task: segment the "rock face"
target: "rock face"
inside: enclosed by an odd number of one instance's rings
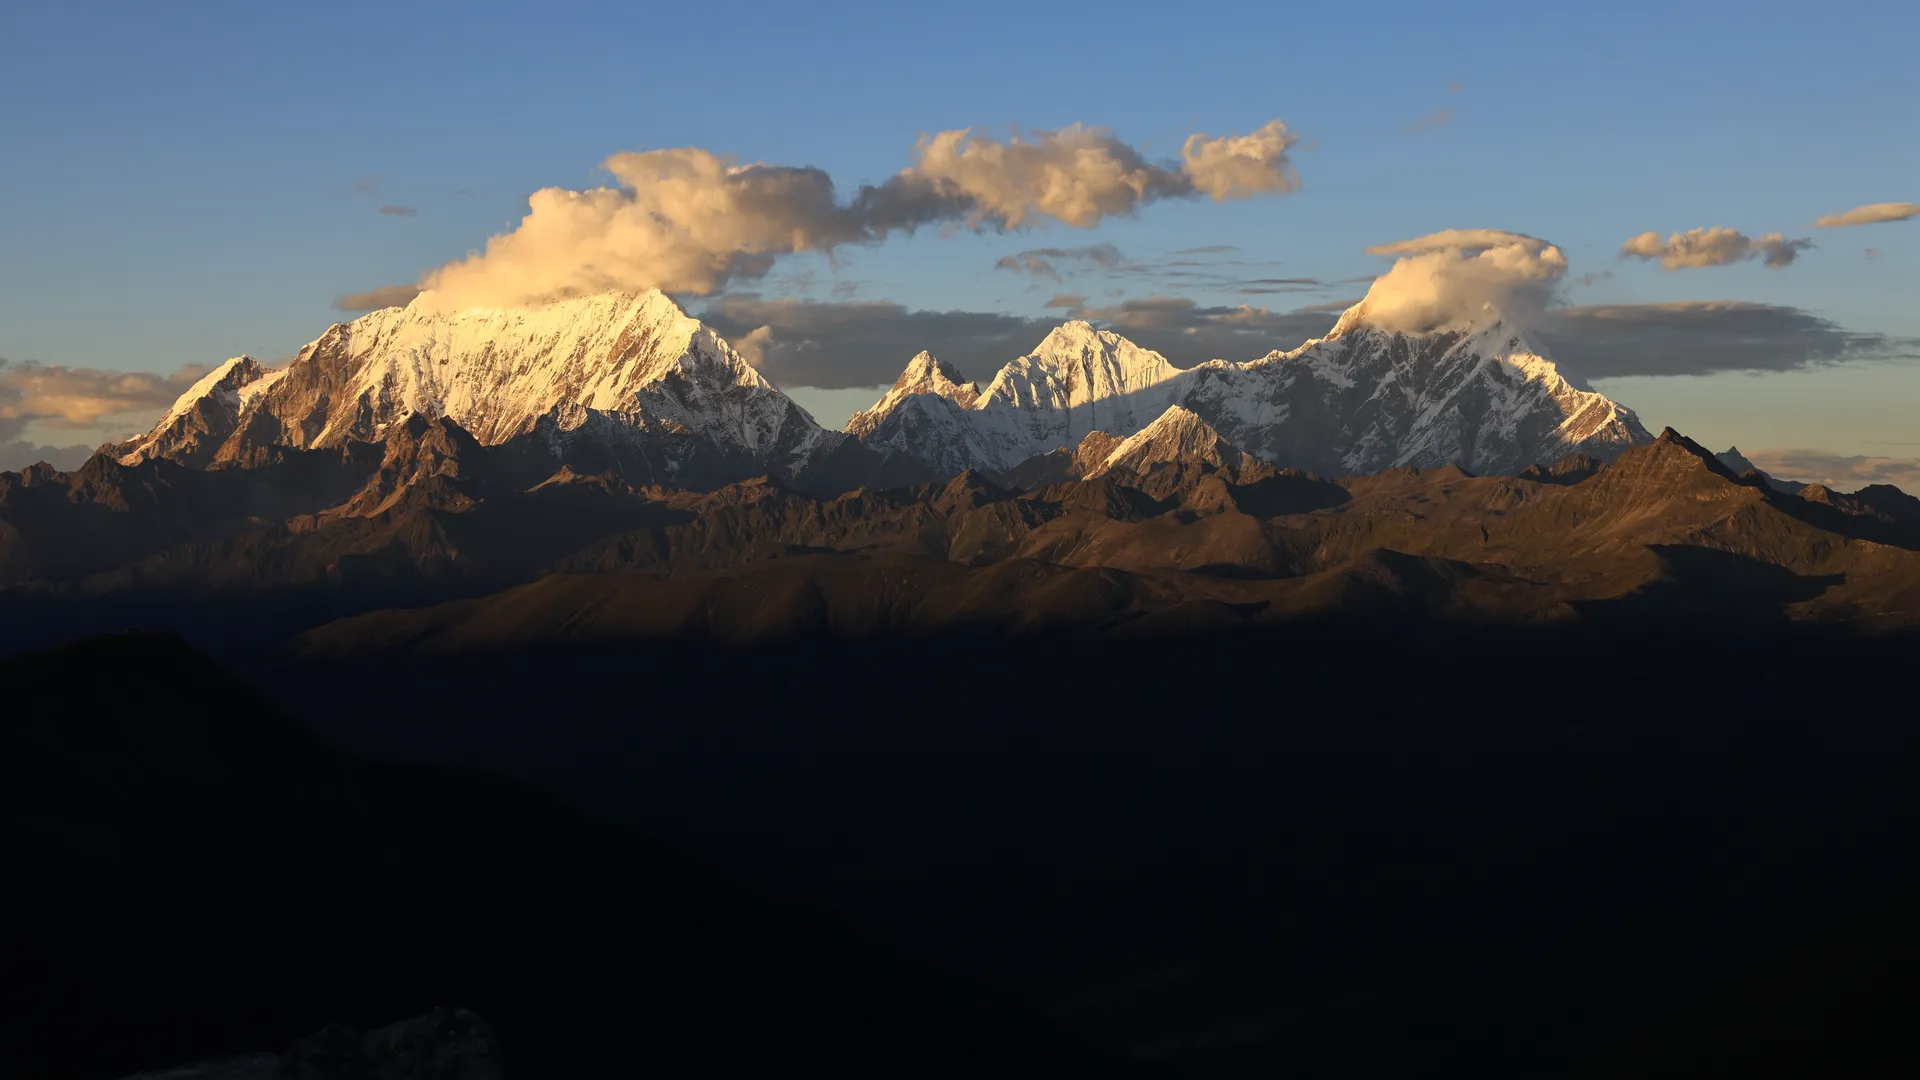
[[[1056,328],[1030,353],[1005,364],[983,389],[928,353],[918,354],[879,403],[851,418],[845,434],[826,431],[717,335],[659,292],[602,294],[539,307],[442,312],[393,307],[331,328],[278,371],[243,356],[228,361],[187,392],[149,434],[102,450],[124,466],[159,458],[196,468],[254,466],[294,451],[380,441],[413,418],[453,421],[484,448],[525,443],[515,454],[588,474],[613,469],[631,483],[699,489],[767,474],[821,492],[930,483],[974,468],[1005,477],[1057,450],[1075,451],[1091,432],[1126,440],[1179,406],[1236,448],[1270,464],[1336,475],[1457,463],[1474,472],[1511,474],[1582,452],[1603,460],[1650,438],[1633,413],[1561,374],[1551,360],[1495,315],[1417,335],[1388,331],[1367,322],[1364,303],[1349,311],[1328,337],[1244,363],[1213,361],[1185,371],[1116,334],[1076,320]]]
[[[1788,494],[1797,494],[1809,485],[1798,482],[1777,479],[1759,469],[1735,447],[1731,448],[1714,456],[1725,465],[1737,476],[1744,476],[1752,472],[1773,489]]]
[[[1144,475],[1164,465],[1199,466],[1215,471],[1238,483],[1250,482],[1275,472],[1272,467],[1234,446],[1190,409],[1175,405],[1141,431],[1108,447],[1097,463],[1091,463],[1084,476],[1095,477],[1117,472],[1123,475]],[[1081,444],[1086,448],[1095,437],[1091,436]]]
[[[885,399],[857,417],[848,432],[887,453],[910,455],[940,470],[974,466],[1011,475],[1024,461],[1075,445],[1091,430],[1126,439],[1179,405],[1238,447],[1271,464],[1335,475],[1457,463],[1474,472],[1513,474],[1581,452],[1604,460],[1652,438],[1633,412],[1568,378],[1518,331],[1496,316],[1417,334],[1389,331],[1367,323],[1363,304],[1349,311],[1328,337],[1248,362],[1213,361],[1184,371],[1114,334],[1077,322],[1058,328],[1034,353],[1011,362],[968,405],[963,394],[942,390],[911,368]]]
[[[298,1041],[282,1055],[256,1054],[217,1060],[179,1068],[139,1074],[127,1080],[505,1080],[500,1047],[492,1030],[478,1015],[463,1009],[441,1008],[425,1015],[362,1034],[343,1025],[331,1025]]]
[[[426,1015],[363,1034],[335,1024],[299,1041],[281,1058],[278,1075],[285,1080],[503,1080],[505,1074],[498,1042],[488,1025],[474,1013],[463,1009],[439,1008]]]
[[[537,434],[559,458],[586,445],[608,453],[631,448],[657,466],[658,482],[674,482],[687,455],[652,453],[693,437],[705,444],[703,457],[733,458],[752,472],[792,473],[844,438],[823,429],[714,333],[659,292],[603,294],[531,309],[476,309],[452,314],[392,307],[331,328],[279,370],[269,371],[245,356],[229,362],[186,393],[152,432],[108,451],[126,465],[160,456],[196,466],[249,464],[267,447],[328,448],[354,441],[376,441],[408,417],[449,418],[487,446]]]
[[[1477,474],[1516,474],[1533,464],[1549,464],[1582,452],[1606,460],[1653,439],[1633,412],[1568,378],[1516,328],[1497,317],[1416,334],[1385,330],[1367,323],[1363,304],[1349,310],[1328,337],[1242,365],[1216,361],[1196,368],[1184,403],[1238,445],[1270,462],[1333,475],[1456,463]]]

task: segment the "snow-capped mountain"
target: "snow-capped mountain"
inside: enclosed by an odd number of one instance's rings
[[[870,449],[884,455],[904,455],[920,462],[938,477],[954,476],[992,457],[993,451],[982,427],[974,422],[970,412],[980,396],[977,386],[963,381],[951,366],[924,351],[915,356],[887,393],[872,408],[853,414],[845,429]]]
[[[319,448],[382,438],[393,425],[412,416],[451,418],[486,446],[541,431],[558,446],[585,437],[643,442],[699,436],[729,458],[752,460],[768,471],[791,472],[844,437],[825,430],[746,362],[730,345],[657,290],[641,294],[609,293],[527,309],[482,308],[442,314],[415,305],[385,309],[331,328],[279,370],[267,370],[248,357],[230,361],[189,390],[149,434],[112,449],[124,464],[162,456],[197,464],[245,461],[264,446]]]
[[[1474,472],[1515,474],[1535,463],[1551,463],[1578,452],[1608,460],[1628,447],[1653,441],[1635,413],[1562,374],[1547,354],[1496,313],[1418,334],[1387,330],[1367,322],[1364,302],[1345,313],[1327,337],[1246,363],[1214,361],[1192,369],[1183,402],[1240,447],[1273,463],[1337,475],[1405,466],[1428,467],[1456,463]]]
[[[1581,451],[1602,459],[1650,438],[1633,413],[1563,376],[1546,356],[1497,316],[1414,335],[1385,330],[1366,321],[1364,303],[1349,311],[1327,337],[1244,363],[1213,361],[1185,371],[1116,334],[1076,320],[1056,328],[1030,353],[1003,366],[983,390],[928,353],[917,355],[879,403],[853,417],[845,434],[824,430],[717,335],[660,292],[603,294],[536,307],[440,313],[418,303],[335,325],[277,371],[244,356],[229,360],[188,390],[148,434],[104,450],[125,465],[161,456],[198,467],[262,463],[279,448],[326,448],[381,439],[411,417],[452,420],[484,446],[535,444],[539,460],[594,472],[613,467],[636,483],[699,487],[769,473],[825,490],[926,481],[978,468],[1011,477],[1023,463],[1062,449],[1074,455],[1091,432],[1128,440],[1180,408],[1153,444],[1186,438],[1196,421],[1215,439],[1270,463],[1333,475],[1457,462],[1476,472],[1515,472]]]
[[[1005,365],[983,391],[927,352],[917,355],[886,395],[870,409],[855,414],[845,429],[874,451],[911,456],[943,476],[971,468],[1009,472],[1025,460],[1055,449],[1075,447],[1086,434],[1097,431],[1124,436],[1145,428],[1177,401],[1182,373],[1159,354],[1079,320],[1057,327],[1030,353]]]
[[[1452,463],[1483,473],[1509,473],[1581,452],[1604,458],[1652,439],[1634,413],[1562,374],[1550,358],[1498,315],[1415,334],[1386,330],[1367,322],[1364,302],[1347,312],[1327,337],[1244,363],[1215,360],[1184,371],[1113,333],[1076,321],[1055,330],[1035,352],[1009,363],[969,405],[964,392],[944,392],[913,369],[847,430],[877,449],[910,455],[944,471],[970,467],[1010,473],[1030,457],[1074,446],[1095,429],[1123,439],[1140,432],[1177,405],[1208,425],[1214,435],[1276,466],[1308,469],[1330,475]],[[972,388],[944,366],[941,386]]]
[[[1173,405],[1146,427],[1131,436],[1105,447],[1097,462],[1088,462],[1084,475],[1091,478],[1115,472],[1126,474],[1146,474],[1159,465],[1171,464],[1207,466],[1238,480],[1246,471],[1271,471],[1224,438],[1194,412],[1180,405]],[[1082,440],[1082,451],[1088,447],[1090,441]]]

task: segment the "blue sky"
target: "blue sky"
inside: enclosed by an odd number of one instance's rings
[[[901,170],[924,132],[1099,124],[1153,157],[1175,156],[1188,133],[1241,134],[1279,117],[1298,135],[1299,192],[1238,202],[1164,201],[1090,231],[1057,226],[1010,234],[917,235],[783,261],[769,278],[733,290],[1046,318],[1053,293],[1183,296],[1202,306],[1256,302],[1278,310],[1347,298],[1365,286],[1250,298],[1232,286],[1234,274],[1342,279],[1384,270],[1363,248],[1451,228],[1502,228],[1553,241],[1581,274],[1613,275],[1564,292],[1577,305],[1733,300],[1792,308],[1854,333],[1920,338],[1920,221],[1812,230],[1814,218],[1870,203],[1920,199],[1920,16],[1909,3],[1490,4],[1072,6],[1025,4],[617,4],[194,4],[188,13],[135,4],[6,5],[0,27],[0,357],[62,367],[162,373],[244,352],[281,359],[339,319],[337,296],[415,278],[516,226],[534,189],[608,184],[598,165],[615,151],[695,146],[753,161],[824,168],[843,193]],[[1764,375],[1642,376],[1600,382],[1654,425],[1672,424],[1710,443],[1914,458],[1920,364],[1886,359]],[[993,269],[996,259],[1025,249],[1107,242],[1141,263],[1182,248],[1234,245],[1211,281],[1044,279]],[[1758,263],[1673,271],[1616,257],[1629,236],[1710,226],[1814,239],[1817,246],[1781,270]],[[65,442],[59,418],[41,418],[28,437]]]

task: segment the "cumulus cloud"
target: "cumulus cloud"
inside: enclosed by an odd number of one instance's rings
[[[1824,216],[1814,222],[1815,227],[1832,228],[1898,222],[1920,217],[1920,203],[1910,202],[1889,202],[1885,203],[1864,205],[1839,214]]]
[[[1761,470],[1779,479],[1821,484],[1837,491],[1850,492],[1871,484],[1892,484],[1911,494],[1920,493],[1920,459],[1838,454],[1814,449],[1777,449],[1746,452],[1746,456]]]
[[[1559,248],[1544,240],[1498,229],[1451,229],[1413,239],[1367,248],[1367,253],[1397,259],[1386,273],[1373,280],[1364,302],[1366,318],[1375,326],[1417,332],[1492,309],[1516,320],[1530,320],[1544,309],[1567,270],[1567,260]]]
[[[1801,252],[1814,246],[1810,239],[1786,239],[1778,232],[1751,238],[1731,228],[1711,227],[1673,233],[1664,240],[1655,232],[1649,231],[1634,237],[1621,246],[1621,256],[1657,261],[1667,270],[1724,266],[1759,257],[1769,268],[1781,268],[1791,264]]]
[[[1051,247],[1027,250],[1003,257],[996,261],[995,268],[1049,277],[1057,281],[1061,276],[1056,264],[1062,262],[1091,263],[1100,267],[1111,268],[1126,265],[1126,258],[1111,242],[1072,248]]]
[[[1558,308],[1548,313],[1537,329],[1541,339],[1568,370],[1591,379],[1626,376],[1701,375],[1726,371],[1785,371],[1858,360],[1883,360],[1913,357],[1920,343],[1880,335],[1851,332],[1818,315],[1793,307],[1729,301],[1589,305]]]
[[[843,202],[828,174],[818,168],[747,164],[695,147],[614,154],[602,164],[617,185],[580,191],[547,187],[529,197],[529,211],[515,230],[490,238],[485,249],[429,272],[421,281],[435,307],[513,305],[611,289],[658,288],[675,293],[710,295],[734,279],[762,277],[782,255],[882,242],[888,235],[935,224],[980,229],[1014,230],[1051,222],[1087,229],[1114,215],[1129,216],[1158,199],[1207,197],[1222,202],[1296,190],[1300,181],[1287,155],[1296,137],[1277,119],[1247,135],[1190,135],[1177,161],[1152,162],[1104,128],[1078,125],[999,140],[965,129],[921,137],[911,165],[880,184],[864,186]]]
[[[1298,140],[1281,121],[1275,119],[1249,135],[1215,138],[1202,134],[1190,135],[1183,146],[1184,172],[1194,191],[1206,194],[1216,201],[1247,198],[1261,193],[1297,191],[1300,181],[1286,154]]]
[[[395,204],[384,204],[377,209],[379,214],[391,216],[417,216],[417,210],[413,207]]]

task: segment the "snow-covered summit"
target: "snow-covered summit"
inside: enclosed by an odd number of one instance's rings
[[[156,456],[168,456],[199,465],[212,456],[243,415],[276,380],[280,373],[270,371],[249,355],[230,358],[207,373],[182,394],[149,432],[111,450],[114,456],[124,465],[133,465]]]
[[[1233,445],[1273,464],[1337,474],[1404,465],[1433,466],[1455,461],[1479,472],[1513,472],[1582,451],[1603,458],[1651,438],[1635,415],[1559,369],[1547,354],[1495,310],[1419,334],[1388,330],[1372,323],[1364,300],[1346,311],[1327,336],[1246,362],[1215,360],[1184,370],[1117,334],[1077,320],[1055,329],[1032,352],[1003,366],[969,406],[935,393],[889,394],[848,428],[871,446],[911,455],[940,470],[970,467],[1009,471],[1031,457],[1076,444],[1090,431],[1125,439],[1141,432],[1179,406]]]
[[[606,293],[526,308],[480,308],[445,313],[418,300],[333,326],[297,354],[265,387],[241,402],[219,454],[233,458],[257,443],[319,448],[380,438],[391,425],[410,416],[449,417],[488,446],[534,431],[544,419],[562,432],[576,431],[597,415],[634,431],[689,431],[774,468],[793,467],[838,436],[823,430],[716,334],[659,291]],[[145,440],[141,453],[167,453],[159,429]]]
[[[845,428],[848,433],[864,438],[909,398],[926,395],[950,401],[960,409],[970,408],[979,396],[979,388],[973,383],[964,380],[952,366],[934,357],[930,352],[922,351],[910,360],[904,371],[878,403],[869,409],[853,414]]]
[[[1386,329],[1369,322],[1364,301],[1349,309],[1326,337],[1246,363],[1213,362],[1197,367],[1186,403],[1243,448],[1271,462],[1333,474],[1367,472],[1398,466],[1435,466],[1455,461],[1479,473],[1512,473],[1581,452],[1607,459],[1629,446],[1652,441],[1635,414],[1566,374],[1516,326],[1493,310],[1419,334]]]
[[[1051,331],[1033,350],[1002,367],[984,390],[960,381],[957,373],[924,353],[914,359],[891,390],[871,408],[855,415],[846,430],[877,451],[911,456],[939,473],[955,473],[972,467],[1006,472],[1029,458],[1056,449],[1073,447],[1091,430],[1130,435],[1153,421],[1175,402],[1180,371],[1159,354],[1083,321],[1071,321]]]

